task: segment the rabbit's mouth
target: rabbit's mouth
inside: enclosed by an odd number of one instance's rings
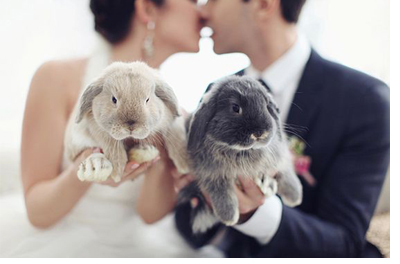
[[[273,133],[266,131],[265,131],[261,133],[254,133],[247,136],[243,139],[240,139],[229,142],[219,138],[219,139],[209,134],[207,136],[211,141],[224,148],[225,149],[229,149],[237,151],[244,151],[254,149],[259,149],[263,148],[267,146],[271,140],[270,140],[273,135]]]
[[[145,139],[143,140],[136,139],[132,137],[129,137],[125,139],[124,138],[123,142],[125,150],[128,151],[133,148],[138,148],[149,145],[153,145],[153,142],[150,140]]]
[[[139,141],[131,137],[124,139],[123,142],[124,146],[127,151],[134,147],[137,147],[135,146],[139,145]]]
[[[254,142],[248,144],[244,144],[234,143],[236,144],[229,143],[214,139],[214,142],[218,145],[226,149],[229,149],[239,151],[243,151],[252,149],[254,146]]]
[[[152,145],[156,146],[161,141],[160,138],[162,137],[161,134],[157,133],[153,133],[143,139],[139,139],[131,136],[124,139],[122,141],[126,150],[129,151],[130,149],[140,147],[138,148],[145,146]]]
[[[115,140],[125,140],[131,138],[138,140],[143,140],[147,138],[150,134],[150,132],[148,128],[144,126],[138,127],[138,126],[134,128],[119,128],[121,127],[112,128],[110,134]]]
[[[259,131],[261,132],[257,132],[250,135],[250,139],[252,139],[254,141],[262,141],[266,139],[270,134],[270,132],[268,131]]]

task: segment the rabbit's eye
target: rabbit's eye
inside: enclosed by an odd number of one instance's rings
[[[241,109],[239,105],[235,104],[232,105],[232,110],[236,113],[240,113],[241,111]]]
[[[146,103],[148,103],[150,98],[149,97],[146,101]]]
[[[113,96],[112,99],[112,101],[115,105],[117,103],[117,99]]]

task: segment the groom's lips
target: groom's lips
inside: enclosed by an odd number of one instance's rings
[[[210,36],[211,39],[214,40],[215,40],[215,35],[216,35],[214,31]]]
[[[211,32],[209,37],[213,39],[215,37],[216,33],[217,32],[213,29],[211,29]]]

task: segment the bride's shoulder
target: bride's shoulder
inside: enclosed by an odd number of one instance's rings
[[[78,59],[60,60],[56,60],[48,61],[42,64],[37,70],[34,75],[32,79],[32,83],[38,83],[42,84],[41,86],[55,89],[66,88],[69,86],[79,84],[83,76],[87,62],[87,58],[80,58]]]
[[[60,103],[64,102],[69,105],[74,103],[80,91],[83,77],[84,77],[86,67],[88,59],[86,58],[77,58],[79,59],[57,60],[48,61],[42,64],[36,71],[32,79],[30,87],[30,93],[34,93],[53,98]]]

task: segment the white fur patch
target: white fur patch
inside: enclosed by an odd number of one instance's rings
[[[149,145],[147,146],[135,148],[131,148],[128,153],[128,157],[129,161],[134,161],[138,163],[139,164],[150,161],[157,157],[159,154],[159,153],[158,149],[153,146]]]
[[[267,198],[271,196],[276,194],[278,185],[276,180],[268,176],[265,176],[263,181],[258,177],[254,179],[255,184],[259,187],[261,191],[264,195]]]
[[[201,210],[196,216],[193,222],[192,229],[194,233],[203,233],[215,225],[219,221],[213,214],[206,210]]]
[[[104,154],[100,153],[93,153],[85,160],[80,164],[77,174],[79,180],[84,181],[97,182],[101,182],[106,181],[111,174],[113,169],[111,162],[106,158]]]

